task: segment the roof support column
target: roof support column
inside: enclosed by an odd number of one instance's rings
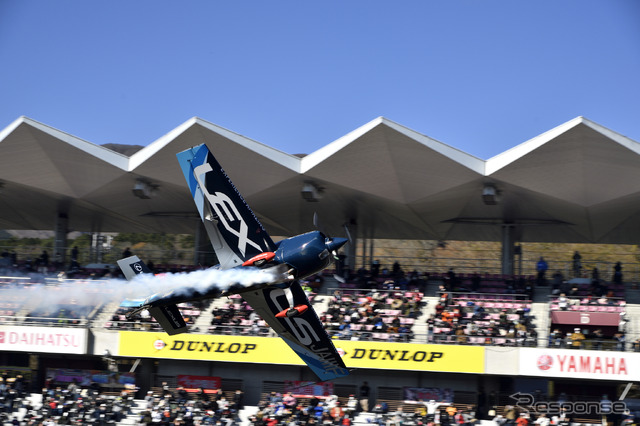
[[[65,262],[65,255],[67,243],[68,225],[68,217],[66,213],[58,212],[56,219],[54,231],[54,240],[52,257],[54,266],[58,269],[63,269]]]
[[[194,265],[200,265],[200,258],[199,254],[200,250],[200,247],[202,243],[202,237],[205,232],[204,226],[202,226],[200,221],[197,222],[194,234],[194,246],[193,259]]]
[[[514,239],[515,231],[515,226],[512,224],[502,224],[502,230],[501,267],[503,275],[513,275],[514,271],[514,261],[515,243]]]
[[[194,265],[197,266],[210,267],[220,263],[216,256],[212,243],[209,238],[203,221],[197,220],[194,236]]]
[[[352,237],[347,246],[347,266],[350,272],[353,273],[356,271],[356,263],[357,257],[356,253],[357,241],[357,237]],[[357,235],[357,225],[352,222],[345,226],[348,227],[349,235],[353,236]]]
[[[365,267],[371,268],[371,265],[373,265],[374,259],[374,251],[375,241],[373,237],[370,237],[369,256],[369,260]]]
[[[362,267],[366,269],[367,261],[367,238],[364,238],[363,236],[362,248],[361,259]]]

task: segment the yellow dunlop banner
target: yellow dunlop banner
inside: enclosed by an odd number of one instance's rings
[[[473,373],[484,373],[484,348],[471,346],[418,344],[404,343],[371,342],[353,341],[336,341],[334,343],[340,352],[344,351],[343,359],[348,368],[373,368],[403,370],[416,370]]]
[[[120,332],[119,356],[223,361],[274,364],[283,364],[304,365],[301,359],[279,338],[217,335],[182,334],[171,336],[164,333],[142,332],[124,332]],[[484,373],[484,348],[469,346],[350,341],[334,340],[334,343],[348,368],[363,368],[478,373]]]

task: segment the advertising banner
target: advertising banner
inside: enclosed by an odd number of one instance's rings
[[[558,324],[586,325],[599,326],[618,326],[620,321],[620,313],[583,312],[569,311],[551,311],[551,323]]]
[[[413,402],[422,401],[432,401],[453,403],[454,392],[449,388],[427,388],[407,387],[403,387],[403,400]]]
[[[405,370],[454,372],[469,373],[484,373],[484,348],[473,346],[399,343],[380,342],[346,341],[333,341],[340,353],[341,349],[345,354],[343,358],[348,368],[371,368]]]
[[[183,375],[177,375],[177,384],[187,389],[195,389],[202,388],[203,390],[210,389],[216,390],[221,388],[221,377],[209,376]]]
[[[588,350],[520,348],[519,375],[532,376],[580,378],[599,380],[614,380],[635,381],[640,380],[640,353],[634,353],[610,351],[594,351]]]
[[[334,389],[333,382],[319,382],[297,381],[284,380],[284,392],[286,393],[290,392],[298,397],[311,397],[315,396],[320,397],[326,397],[334,394]]]
[[[74,382],[80,386],[90,386],[93,382],[105,385],[135,385],[135,374],[127,372],[118,373],[101,370],[67,369],[59,368],[47,368],[47,378],[57,384],[68,384]]]
[[[275,364],[304,365],[303,361],[279,338],[240,336],[184,334],[170,336],[164,333],[121,331],[118,356],[205,360]],[[348,368],[363,368],[476,373],[484,373],[484,348],[471,346],[413,344],[403,343],[348,341],[335,340],[334,343]]]
[[[0,326],[0,351],[40,352],[68,354],[86,354],[87,350],[87,340],[88,330],[84,328],[31,327],[11,326]]]

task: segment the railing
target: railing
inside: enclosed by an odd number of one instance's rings
[[[38,317],[32,316],[12,316],[2,315],[0,318],[0,324],[3,325],[26,326],[57,327],[61,326],[65,327],[80,328],[87,328],[89,325],[89,321],[85,318]]]
[[[501,256],[499,246],[495,249],[474,249],[472,255],[441,257],[441,253],[425,248],[378,244],[375,249],[382,251],[372,257],[381,263],[381,269],[386,268],[390,270],[396,261],[400,263],[405,273],[415,270],[422,272],[443,273],[452,268],[458,273],[502,274]],[[525,251],[525,255],[514,258],[513,271],[519,275],[536,275],[536,263],[540,256],[544,256],[548,265],[547,278],[549,281],[555,271],[561,271],[566,280],[576,276],[571,252],[561,253],[552,250],[547,257],[544,250],[537,248],[535,252]],[[151,261],[157,264],[169,264],[194,265],[194,259],[214,258],[212,251],[196,251],[192,249],[162,249],[152,246],[152,248],[143,247],[138,249],[134,253],[147,262]],[[65,270],[69,268],[72,246],[61,250],[65,254],[64,259],[54,259],[52,246],[35,246],[18,248],[17,261],[22,264],[29,258],[34,269],[38,258],[44,249],[50,254],[49,265],[61,264],[58,270]],[[584,252],[578,277],[591,277],[592,270],[597,267],[603,280],[612,281],[615,261],[597,259],[601,254],[596,252],[592,253]],[[123,256],[122,249],[109,248],[98,251],[94,248],[80,248],[78,262],[82,265],[93,263],[115,264]],[[637,260],[637,253],[623,250],[619,254],[624,280],[628,282],[640,282],[640,264]],[[371,269],[369,253],[364,261],[361,252],[355,257],[356,264],[351,268],[354,273],[360,268]],[[9,252],[17,249],[14,246],[0,246],[0,252]],[[554,260],[553,257],[561,257],[568,260]],[[363,248],[358,246],[358,252]],[[608,258],[612,256],[601,255]]]
[[[448,294],[450,300],[456,300],[479,301],[483,302],[502,301],[515,301],[523,303],[531,303],[530,295],[523,293],[493,293],[471,292],[444,292],[438,291],[436,295]]]

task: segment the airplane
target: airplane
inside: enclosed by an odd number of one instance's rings
[[[330,265],[337,256],[337,252],[348,240],[344,238],[331,238],[317,230],[284,239],[275,244],[235,186],[204,143],[177,154],[177,158],[219,262],[216,268],[223,270],[238,268],[258,269],[265,273],[265,282],[246,287],[235,285],[223,292],[214,285],[210,290],[187,292],[182,289],[175,289],[165,294],[155,294],[148,297],[127,314],[128,318],[146,309],[158,322],[169,335],[187,332],[187,327],[177,307],[179,303],[212,298],[238,293],[299,356],[321,380],[325,381],[347,376],[349,372],[298,281],[321,271]],[[152,273],[136,255],[117,261],[127,280],[133,279],[137,274]]]

